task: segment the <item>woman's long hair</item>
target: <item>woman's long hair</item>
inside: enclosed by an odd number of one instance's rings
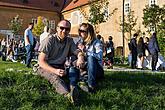
[[[144,49],[144,42],[143,37],[140,37],[138,43],[138,48],[140,49]]]
[[[79,26],[82,27],[82,26],[86,28],[87,34],[87,36],[84,40],[85,44],[89,44],[92,43],[93,40],[96,39],[96,35],[94,29],[92,25],[88,23],[83,23]]]

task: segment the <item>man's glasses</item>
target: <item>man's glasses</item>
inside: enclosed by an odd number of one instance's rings
[[[64,28],[66,31],[70,31],[70,28],[66,27],[58,26],[63,32]]]
[[[82,33],[86,33],[88,31],[79,29],[79,32]]]

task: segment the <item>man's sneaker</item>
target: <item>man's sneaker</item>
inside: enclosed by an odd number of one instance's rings
[[[77,88],[72,86],[71,85],[71,89],[70,93],[67,94],[68,100],[73,104],[78,104],[79,98],[79,93]]]
[[[89,92],[89,89],[86,83],[84,82],[79,82],[79,85],[80,89],[84,91],[85,92]]]

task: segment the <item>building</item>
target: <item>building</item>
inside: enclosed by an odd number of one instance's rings
[[[20,15],[18,16],[22,19],[22,23],[23,27],[20,34],[23,35],[23,30],[25,30],[26,29],[29,22],[37,23],[37,17],[40,16],[41,16],[49,20],[50,26],[53,30],[55,30],[56,24],[61,18],[61,10],[67,6],[71,1],[72,0],[0,0],[0,36],[12,35],[11,30],[10,30],[8,25],[12,18],[13,19],[15,16]]]
[[[143,9],[144,9],[146,5],[156,4],[161,6],[165,5],[165,0],[141,0],[143,1],[135,0],[108,0],[109,4],[108,5],[105,9],[104,11],[105,11],[108,13],[113,13],[111,12],[115,9],[117,9],[113,15],[109,18],[109,20],[103,23],[102,23],[98,26],[97,33],[103,36],[106,42],[108,40],[108,36],[110,35],[113,36],[113,39],[115,47],[116,49],[120,48],[119,49],[123,47],[123,36],[121,31],[120,22],[120,18],[122,18],[123,14],[123,1],[125,1],[124,4],[124,12],[126,16],[130,10],[133,11],[134,11],[134,15],[137,19],[137,23],[136,28],[135,26],[136,31],[140,30],[142,34],[139,35],[142,36],[146,33],[145,35],[147,35],[146,30],[143,25],[142,23],[143,19]],[[85,12],[88,17],[89,13],[89,9],[88,0],[73,0],[63,11],[62,13],[65,19],[67,19],[71,21],[72,25],[71,34],[77,34],[78,32],[78,26],[83,22],[88,22],[86,18],[82,12]],[[128,47],[128,45],[127,45],[130,38],[129,37],[128,38],[129,34],[125,34],[124,40],[125,48],[125,56],[127,56],[129,52]],[[121,52],[118,53],[121,54]],[[131,32],[134,33],[136,32]]]

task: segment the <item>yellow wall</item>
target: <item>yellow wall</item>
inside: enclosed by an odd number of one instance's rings
[[[120,21],[120,16],[122,16],[122,0],[109,0],[109,10],[110,14],[113,10],[113,9],[117,8],[116,12],[112,15],[108,21],[99,25],[99,34],[101,34],[104,38],[106,42],[108,40],[109,35],[113,36],[113,39],[115,47],[116,48],[123,45],[123,41],[122,32],[120,30],[120,25],[119,27]],[[138,18],[136,28],[136,30],[141,30],[141,32],[146,32],[146,30],[142,24],[143,18],[142,20],[143,14],[143,10],[145,7],[145,5],[149,4],[149,0],[130,0],[130,6],[132,11],[134,11],[134,16]],[[63,12],[63,15],[65,19],[71,19],[71,13],[80,9],[73,9],[75,10],[66,11],[68,12]],[[125,56],[127,56],[129,52],[128,47],[128,34],[125,34]],[[79,24],[72,26],[71,34],[73,34],[77,33],[78,28]],[[164,3],[165,5],[165,0],[158,0],[157,4],[161,6],[163,6]],[[90,8],[86,5],[87,6],[83,6],[82,9],[87,11],[86,13],[88,14],[88,9]],[[84,17],[83,22],[87,22],[87,21]],[[143,35],[139,35],[140,38]],[[134,33],[133,31],[132,34]],[[124,0],[126,1],[128,0]]]
[[[1,21],[0,25],[0,29],[4,30],[8,30],[9,29],[8,24],[12,18],[13,18],[17,15],[19,15],[20,18],[23,19],[23,26],[21,34],[25,29],[26,29],[29,22],[32,22],[32,18],[38,19],[37,18],[38,16],[42,16],[50,20],[55,20],[55,23],[59,22],[60,18],[60,15],[58,13],[54,12],[45,11],[37,10],[26,9],[14,8],[4,7],[0,7],[0,16],[1,14],[0,21]]]

